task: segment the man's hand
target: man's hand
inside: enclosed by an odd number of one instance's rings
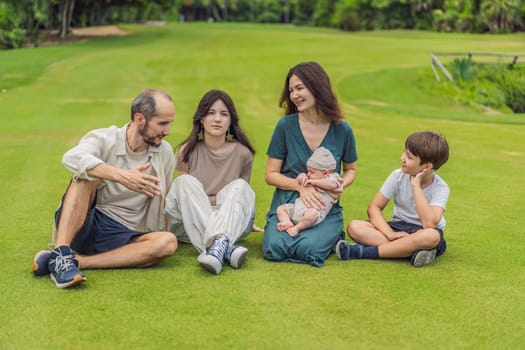
[[[130,170],[121,169],[119,183],[134,191],[145,194],[149,197],[153,197],[160,194],[160,179],[152,175],[144,174],[144,172],[151,167],[150,163],[146,164]]]

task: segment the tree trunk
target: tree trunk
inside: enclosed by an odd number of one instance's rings
[[[69,34],[70,30],[70,26],[72,18],[74,8],[75,4],[75,0],[62,0],[60,4],[61,22],[61,27],[59,37],[62,39],[66,38]]]

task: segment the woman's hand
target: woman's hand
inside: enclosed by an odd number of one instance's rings
[[[299,190],[300,197],[303,201],[306,207],[309,208],[321,209],[325,207],[325,204],[322,199],[320,195],[315,189],[315,187],[311,186],[302,186]]]
[[[332,200],[330,201],[334,204],[337,203],[343,192],[344,188],[343,186],[344,180],[341,176],[337,179],[341,185],[336,188],[330,190],[326,190],[326,191],[330,196]]]

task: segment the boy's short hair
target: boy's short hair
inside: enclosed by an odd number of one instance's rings
[[[421,159],[421,163],[433,163],[433,170],[438,170],[441,166],[447,162],[449,155],[449,151],[448,144],[444,136],[431,131],[420,131],[412,134],[406,139],[405,148]]]

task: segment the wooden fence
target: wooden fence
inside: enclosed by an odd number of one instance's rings
[[[445,68],[438,58],[438,56],[445,56],[466,57],[472,61],[475,55],[477,58],[476,63],[489,64],[507,64],[510,70],[517,64],[521,64],[525,63],[525,54],[495,53],[467,52],[462,53],[431,53],[432,68],[437,80],[440,81],[440,77],[437,70],[438,68],[444,74],[446,78],[452,82],[455,82],[452,76]]]

